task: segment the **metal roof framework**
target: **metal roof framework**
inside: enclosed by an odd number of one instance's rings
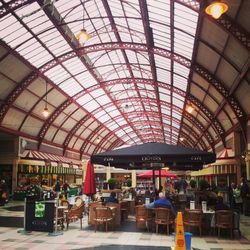
[[[153,1],[139,0],[126,1],[104,0],[68,1],[64,0],[52,1],[30,0],[16,1],[0,0],[0,77],[2,94],[0,94],[0,130],[12,133],[38,141],[38,151],[44,143],[63,148],[64,155],[68,150],[80,152],[81,157],[122,146],[150,142],[164,142],[170,144],[179,144],[203,150],[215,150],[215,145],[221,143],[226,148],[226,137],[236,130],[240,130],[246,142],[246,125],[249,118],[250,101],[249,94],[250,23],[248,16],[250,6],[248,0],[229,1],[229,12],[216,20],[203,14],[206,1],[190,0],[157,0]],[[83,26],[92,37],[83,45],[79,44],[75,36]],[[45,97],[47,97],[50,116],[45,120],[41,113],[45,103]],[[195,109],[191,114],[185,110],[189,104]],[[49,86],[45,92],[46,82]]]

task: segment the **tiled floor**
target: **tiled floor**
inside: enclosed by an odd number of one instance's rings
[[[134,217],[130,217],[128,222],[122,226],[122,228],[118,230],[106,233],[101,231],[94,232],[93,228],[88,226],[86,217],[85,216],[82,229],[81,231],[79,221],[69,225],[69,231],[64,230],[62,235],[52,236],[42,232],[32,232],[29,234],[25,234],[22,232],[18,232],[23,228],[13,227],[2,227],[0,224],[0,250],[41,250],[45,249],[52,250],[56,249],[60,250],[73,249],[101,249],[99,250],[107,249],[112,250],[119,249],[125,250],[135,249],[148,250],[146,249],[156,250],[171,249],[175,244],[173,236],[168,236],[164,234],[149,233],[143,230],[137,231],[135,227]],[[241,225],[242,237],[231,240],[227,237],[223,238],[224,237],[219,238],[215,236],[205,236],[201,237],[197,236],[192,236],[192,248],[195,249],[226,250],[233,249],[237,250],[246,249],[250,249],[250,217],[241,216]],[[2,207],[0,209],[0,216],[7,216],[22,217],[24,212],[17,212],[9,211]]]

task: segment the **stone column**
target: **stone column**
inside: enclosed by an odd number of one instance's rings
[[[137,170],[132,170],[131,177],[132,175],[132,187],[135,188],[137,184],[136,171]]]

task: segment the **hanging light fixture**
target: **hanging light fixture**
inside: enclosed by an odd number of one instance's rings
[[[48,117],[50,113],[47,106],[47,99],[48,85],[47,80],[46,82],[46,90],[45,101],[45,105],[44,109],[42,113],[45,118],[47,118]]]
[[[228,5],[222,0],[214,0],[206,7],[205,11],[209,16],[210,14],[213,18],[217,19],[221,17],[220,16],[228,10]]]
[[[80,32],[76,35],[76,38],[80,44],[80,45],[84,45],[86,41],[90,39],[90,35],[87,32],[84,26],[84,10],[85,12],[84,2],[81,0],[81,2],[83,9],[83,27]]]
[[[186,111],[191,114],[194,110],[193,106],[191,105],[187,105],[186,107]]]

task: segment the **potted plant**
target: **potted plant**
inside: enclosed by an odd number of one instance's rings
[[[190,182],[190,187],[193,189],[197,188],[196,187],[196,181],[193,179],[191,179]]]
[[[116,179],[114,178],[110,178],[109,180],[108,178],[109,189],[111,189],[111,190],[115,188],[116,183]]]
[[[209,187],[209,183],[204,179],[200,179],[198,182],[198,186],[200,191],[204,191],[205,190]]]
[[[129,177],[126,181],[127,187],[131,187],[132,185],[132,181]]]

